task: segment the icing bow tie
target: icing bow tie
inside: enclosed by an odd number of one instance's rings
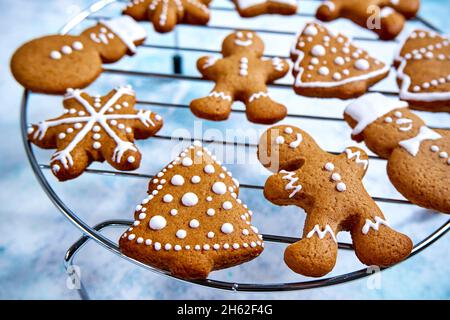
[[[441,135],[425,126],[421,126],[420,130],[418,135],[412,138],[405,140],[399,142],[399,145],[409,152],[412,156],[416,156],[419,151],[420,146],[423,140],[434,140],[442,138],[442,136]]]

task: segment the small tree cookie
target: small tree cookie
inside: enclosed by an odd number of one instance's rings
[[[228,118],[231,111],[231,106],[235,100],[242,101],[246,106],[246,112],[248,120],[255,123],[272,124],[286,117],[286,107],[272,100],[267,91],[267,84],[283,77],[289,71],[289,65],[285,60],[277,58],[269,59],[261,58],[264,51],[264,44],[256,33],[248,31],[236,31],[225,38],[222,47],[223,58],[218,60],[213,57],[203,57],[198,60],[197,66],[204,78],[215,82],[215,86],[208,97],[193,100],[190,105],[192,112],[198,117],[216,121],[224,120]]]
[[[295,77],[294,89],[297,94],[306,96],[348,99],[362,95],[373,85],[387,76],[390,68],[380,61],[370,56],[366,51],[354,46],[346,36],[334,32],[317,23],[308,23],[298,37],[291,50],[291,58],[294,63],[293,73]]]
[[[240,16],[245,17],[253,17],[265,14],[270,14],[293,15],[297,12],[297,4],[296,0],[233,0],[233,1]]]
[[[176,159],[155,176],[149,185],[148,196],[136,207],[134,224],[121,237],[119,243],[121,251],[125,254],[144,263],[167,271],[176,276],[189,279],[206,278],[211,271],[231,267],[248,261],[258,256],[263,250],[264,244],[258,230],[251,225],[252,211],[238,198],[239,184],[225,168],[215,158],[207,149],[202,147],[200,142],[196,142],[184,151]]]
[[[391,229],[388,225],[381,211],[366,191],[361,181],[368,167],[368,157],[364,151],[355,147],[349,147],[342,154],[334,155],[322,150],[306,132],[293,126],[275,126],[266,131],[261,138],[258,149],[258,157],[262,164],[276,172],[266,182],[263,193],[267,199],[277,205],[295,205],[305,209],[307,216],[303,232],[303,239],[287,247],[284,257],[286,263],[293,271],[307,276],[320,277],[331,271],[335,265],[338,249],[336,234],[341,231],[350,231],[355,252],[360,261],[368,265],[387,266],[397,263],[409,255],[412,249],[412,242],[408,237]]]
[[[364,141],[369,149],[384,158],[388,159],[387,170],[389,178],[398,191],[409,200],[417,205],[450,214],[450,131],[440,129],[432,130],[425,125],[424,121],[407,108],[408,104],[396,99],[390,99],[380,94],[368,94],[356,100],[346,108],[344,117],[353,129],[352,136],[356,141]]]
[[[197,25],[205,25],[208,23],[210,16],[210,11],[207,7],[211,0],[131,0],[123,11],[123,13],[130,16],[139,21],[148,20],[152,22],[155,30],[160,33],[164,33],[172,31],[176,25],[181,23]]]
[[[421,30],[414,30],[409,36],[402,45],[396,58],[395,62],[398,67],[397,78],[400,89],[400,99],[407,101],[412,109],[431,111],[443,111],[450,112],[450,44],[449,39],[434,32]]]
[[[111,63],[119,60],[126,54],[135,54],[136,46],[142,43],[146,37],[145,29],[129,17],[124,16],[108,20],[102,20],[96,25],[85,30],[80,36],[64,35],[54,35],[38,38],[26,43],[17,49],[11,60],[11,70],[17,81],[32,91],[56,94],[62,94],[69,88],[84,88],[96,79],[102,72],[102,63]]]
[[[115,89],[105,96],[91,96],[80,90],[69,89],[64,98],[65,113],[57,118],[41,122],[28,128],[28,137],[31,142],[44,149],[56,149],[50,163],[53,174],[61,181],[76,178],[94,161],[102,162],[105,160],[117,170],[133,170],[139,167],[141,159],[141,155],[134,143],[134,139],[145,139],[155,134],[162,126],[162,117],[150,111],[134,109],[135,101],[135,92],[128,86]]]
[[[323,2],[316,12],[316,17],[323,21],[329,21],[334,20],[340,17],[349,19],[355,23],[376,33],[383,40],[390,40],[395,38],[402,30],[406,19],[414,18],[419,9],[420,0],[398,0],[394,1],[390,0],[331,0]]]

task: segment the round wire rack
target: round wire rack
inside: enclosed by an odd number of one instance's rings
[[[373,273],[369,268],[365,268],[331,277],[298,282],[272,283],[246,283],[230,282],[211,279],[197,280],[187,280],[172,276],[169,272],[146,265],[121,253],[117,243],[109,239],[102,234],[102,230],[109,228],[128,228],[133,222],[129,220],[108,220],[92,226],[87,223],[62,200],[44,175],[44,170],[50,170],[49,165],[39,163],[27,135],[29,102],[32,92],[24,90],[21,105],[21,134],[26,153],[31,167],[41,186],[53,203],[64,216],[82,232],[83,236],[70,247],[65,256],[65,266],[69,274],[75,282],[77,276],[72,267],[74,260],[82,247],[88,242],[92,240],[118,256],[152,272],[182,281],[213,288],[236,291],[257,292],[272,292],[302,290],[335,285],[369,276]],[[106,17],[98,15],[92,16],[107,5],[117,2],[125,2],[122,0],[100,0],[81,12],[72,19],[60,30],[60,34],[68,33],[86,19],[97,21]],[[116,74],[127,76],[138,76],[199,81],[204,79],[194,76],[184,75],[179,72],[179,66],[174,65],[175,72],[171,74],[158,73],[135,70],[121,70],[104,67],[104,73]],[[408,259],[425,249],[450,230],[450,218],[447,221],[415,245]],[[142,44],[143,47],[167,50],[210,53],[221,53],[217,50],[180,46],[176,40],[174,46],[164,45]],[[125,176],[150,180],[153,176],[149,174],[97,169],[87,169],[86,172],[96,174],[115,176]],[[300,240],[299,238],[267,234],[263,234],[265,242],[290,244]],[[188,109],[189,105],[142,100],[137,100],[139,104],[178,109]],[[288,114],[288,117],[324,121],[344,121],[341,117]],[[406,200],[382,197],[373,197],[374,201],[404,205],[413,205]],[[292,32],[257,28],[246,28],[252,31],[273,34],[296,35]],[[204,143],[212,143],[240,145],[246,147],[255,147],[255,144],[234,142],[209,140],[203,139]],[[219,25],[190,27],[232,31],[234,27]],[[440,30],[421,17],[414,18],[427,28],[440,32]],[[262,190],[263,186],[247,184],[241,184],[241,188]],[[398,95],[396,90],[369,90],[375,92],[380,92],[387,95]],[[353,245],[339,242],[338,247],[342,250],[353,250]],[[235,9],[228,7],[211,7],[216,11],[230,11]],[[353,37],[354,40],[375,41],[377,38],[363,37]],[[84,299],[89,297],[81,282],[80,294]],[[292,88],[290,84],[278,83],[270,86],[285,88]],[[153,138],[169,140],[174,137],[163,135],[157,135]],[[313,18],[311,14],[304,13],[297,13],[298,16]],[[241,113],[246,111],[233,109],[232,112]],[[376,156],[370,155],[370,159],[381,159]],[[175,30],[175,39],[178,39]],[[388,268],[380,268],[384,270]]]

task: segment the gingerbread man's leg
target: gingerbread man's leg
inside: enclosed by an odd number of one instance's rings
[[[226,85],[219,83],[218,82],[214,88],[207,97],[196,99],[191,102],[190,107],[191,111],[198,117],[210,120],[218,121],[225,120],[228,118],[231,111],[231,107],[234,101],[234,92]]]
[[[351,232],[355,252],[361,262],[367,265],[386,266],[392,265],[402,260],[408,256],[412,249],[412,241],[405,235],[396,231],[389,227],[380,209],[374,204],[372,199],[368,195],[360,199],[360,204],[352,227]]]
[[[265,85],[253,87],[251,92],[246,93],[245,96],[246,112],[248,120],[255,123],[268,124],[272,124],[277,122],[283,119],[286,115],[287,111],[285,106],[272,100],[267,93],[267,89]]]
[[[287,265],[294,271],[305,276],[320,277],[330,272],[335,265],[338,249],[336,237],[337,227],[336,223],[326,218],[327,214],[320,209],[315,209],[313,212],[309,213],[306,219],[302,240],[288,246],[284,255],[284,259]]]

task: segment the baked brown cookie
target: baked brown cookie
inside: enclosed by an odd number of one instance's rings
[[[136,208],[134,225],[124,233],[119,241],[120,249],[123,253],[146,264],[168,271],[174,276],[190,279],[206,278],[211,271],[231,267],[248,261],[258,256],[263,250],[264,244],[258,231],[251,223],[252,213],[238,197],[239,183],[231,175],[200,142],[196,142],[185,150],[172,162],[156,175],[149,185],[148,196]]]
[[[366,95],[353,102],[346,108],[344,117],[353,129],[352,136],[356,141],[364,141],[369,149],[384,158],[388,159],[387,170],[389,178],[398,191],[406,198],[416,205],[450,214],[450,134],[449,130],[433,130],[427,127],[423,120],[409,110],[407,103],[396,99],[389,99],[383,95],[374,93]]]
[[[205,79],[215,81],[215,86],[208,97],[193,100],[190,105],[191,111],[198,117],[216,121],[225,120],[229,117],[234,100],[242,101],[246,106],[246,114],[249,121],[264,124],[272,124],[284,118],[287,112],[285,106],[272,100],[267,91],[267,85],[284,76],[289,71],[289,65],[285,60],[278,58],[267,59],[262,57],[264,50],[264,44],[261,39],[256,33],[242,30],[234,32],[226,37],[222,46],[223,59],[218,59],[209,56],[200,58],[197,62],[197,67]]]
[[[306,96],[348,99],[360,96],[366,92],[368,88],[383,79],[388,75],[390,67],[369,55],[366,51],[354,46],[346,36],[331,31],[319,23],[307,23],[291,49],[291,58],[294,62],[293,73],[295,77],[294,89],[297,94]]]
[[[341,231],[350,231],[355,252],[360,261],[367,265],[389,266],[403,260],[412,251],[412,242],[408,237],[390,228],[387,223],[382,212],[366,191],[361,181],[368,167],[368,157],[364,151],[355,147],[349,147],[342,154],[334,155],[322,150],[306,132],[296,127],[283,125],[270,128],[262,135],[258,148],[258,158],[263,165],[276,173],[269,177],[264,186],[264,196],[275,205],[295,205],[305,209],[307,216],[303,232],[303,239],[287,247],[284,257],[285,262],[293,271],[307,276],[320,277],[331,271],[335,265],[338,249],[336,234]]]
[[[172,31],[177,24],[207,25],[210,17],[210,10],[207,8],[211,0],[130,0],[123,12],[123,14],[128,15],[139,21],[148,20],[153,24],[154,28],[157,32],[164,33]]]
[[[19,47],[11,59],[11,69],[16,80],[28,89],[37,92],[56,94],[64,93],[69,88],[84,88],[94,81],[102,71],[102,62],[107,63],[115,62],[127,54],[133,54],[136,50],[136,45],[140,44],[145,40],[146,34],[145,30],[129,17],[120,17],[115,19],[100,21],[96,26],[86,29],[80,36],[62,35],[51,35],[32,40]]]
[[[241,17],[253,17],[265,14],[271,14],[292,15],[296,14],[297,10],[297,2],[294,0],[233,0],[234,3],[238,12]]]
[[[350,20],[362,27],[374,32],[383,40],[390,40],[395,38],[402,30],[405,23],[405,19],[409,19],[415,17],[420,7],[420,0],[331,0],[329,1],[324,1],[321,6],[317,9],[316,17],[323,21],[330,21],[342,17]]]
[[[134,109],[135,102],[135,94],[130,86],[116,88],[105,96],[91,96],[81,90],[68,89],[63,102],[65,110],[64,114],[57,118],[41,122],[28,128],[28,137],[31,142],[44,149],[57,149],[50,162],[52,173],[61,181],[76,178],[94,161],[102,162],[106,160],[110,165],[119,170],[133,170],[139,167],[141,159],[141,155],[134,143],[134,139],[145,139],[155,134],[162,126],[162,117],[150,111]]]
[[[448,38],[440,35],[435,32],[422,30],[414,30],[401,46],[399,51],[395,59],[395,63],[398,68],[397,75],[397,79],[400,90],[400,99],[407,101],[412,109],[431,111],[441,111],[450,112],[450,47]]]

